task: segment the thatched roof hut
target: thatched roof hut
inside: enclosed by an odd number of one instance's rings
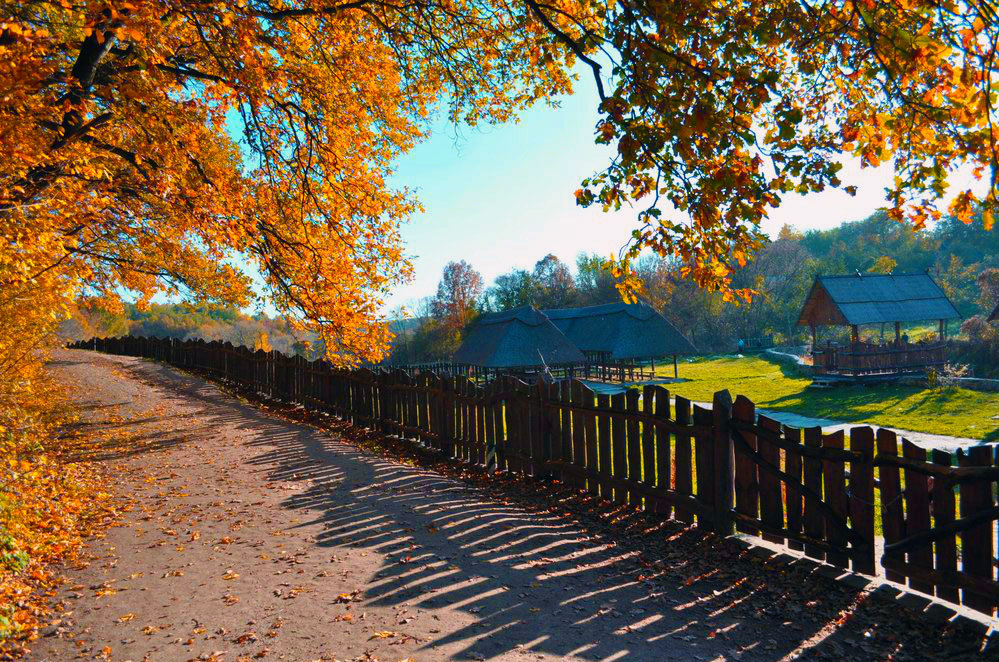
[[[547,310],[543,312],[567,338],[590,358],[616,361],[648,359],[694,353],[695,348],[672,324],[650,306],[644,303],[628,304],[621,302],[610,304],[577,308]]]
[[[484,314],[466,331],[464,339],[452,359],[455,363],[488,368],[501,368],[505,369],[578,364],[584,363],[585,358],[578,348],[571,343],[547,317],[531,306],[525,306],[498,313]]]

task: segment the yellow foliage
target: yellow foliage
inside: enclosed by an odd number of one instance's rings
[[[21,378],[14,389],[6,388],[0,396],[0,456],[5,460],[0,466],[0,656],[21,654],[34,638],[49,612],[46,593],[60,581],[52,566],[74,559],[84,537],[104,526],[113,514],[109,495],[101,490],[106,477],[99,476],[91,465],[74,461],[72,455],[82,450],[90,440],[69,434],[66,426],[76,420],[72,409],[64,404],[62,393],[46,376],[37,371],[38,362],[27,362],[19,373]]]

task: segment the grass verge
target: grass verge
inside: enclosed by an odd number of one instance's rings
[[[934,389],[886,383],[864,386],[843,386],[827,389],[808,389],[811,379],[792,366],[758,356],[697,358],[680,364],[680,377],[689,381],[669,385],[670,392],[696,401],[710,402],[716,391],[727,389],[735,396],[744,395],[762,408],[792,412],[801,415],[845,422],[898,428],[927,433],[994,441],[999,439],[999,394],[946,387]],[[660,372],[665,376],[672,376],[672,366]]]

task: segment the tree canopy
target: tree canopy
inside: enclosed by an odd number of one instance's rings
[[[576,196],[580,204],[611,208],[642,201],[641,222],[618,266],[626,293],[637,284],[628,275],[630,263],[647,247],[687,262],[685,276],[730,298],[749,295],[749,289],[734,287],[730,277],[761,245],[760,223],[785,195],[854,185],[839,178],[845,155],[857,155],[866,167],[893,162],[896,176],[885,197],[890,220],[910,220],[918,229],[941,214],[939,203],[946,193],[948,174],[959,164],[971,164],[977,177],[987,173],[986,193],[980,200],[972,190],[959,191],[948,209],[959,222],[969,223],[978,204],[986,227],[991,228],[999,184],[999,154],[997,150],[995,62],[999,25],[992,3],[930,0],[783,0],[724,3],[696,0],[679,4],[624,0],[602,6],[600,28],[579,24],[561,34],[601,77],[601,57],[583,57],[590,47],[611,64],[612,86],[605,91],[598,79],[603,115],[597,141],[617,145],[618,153],[607,169],[586,180]],[[548,4],[542,10],[561,15],[564,11]]]
[[[733,282],[733,273],[763,247],[759,224],[784,195],[849,185],[838,178],[844,154],[857,154],[867,166],[894,161],[897,177],[888,194],[888,218],[922,224],[936,216],[948,172],[963,162],[988,175],[987,194],[980,200],[969,190],[957,195],[950,210],[959,222],[969,221],[977,204],[990,227],[998,185],[993,64],[999,23],[988,3],[917,0],[690,2],[681,3],[477,0],[241,0],[237,2],[39,0],[4,3],[0,23],[0,261],[1,317],[20,324],[28,335],[50,324],[77,294],[112,300],[128,295],[147,301],[160,291],[198,301],[242,306],[261,296],[320,339],[334,362],[350,364],[383,356],[389,334],[379,315],[385,294],[411,272],[399,234],[400,224],[420,208],[412,192],[388,184],[395,159],[427,135],[428,119],[442,104],[452,119],[469,123],[510,120],[526,105],[571,91],[575,64],[590,66],[600,101],[596,140],[618,147],[609,167],[584,181],[575,198],[581,205],[640,205],[639,223],[617,266],[620,287],[626,294],[638,285],[629,267],[646,248],[679,259],[683,277],[732,298],[752,291]],[[42,317],[25,319],[20,308]]]
[[[377,323],[384,294],[411,271],[399,238],[399,224],[419,208],[411,193],[388,185],[393,159],[424,137],[428,117],[442,101],[454,119],[470,123],[506,120],[527,103],[570,90],[568,48],[544,36],[541,24],[525,20],[527,9],[519,4],[470,0],[423,3],[303,1],[277,4],[262,0],[222,3],[181,1],[121,2],[4,2],[0,26],[0,150],[0,283],[5,295],[20,299],[47,275],[56,275],[67,290],[115,300],[125,291],[146,300],[157,293],[182,294],[191,299],[245,305],[255,297],[251,276],[261,273],[263,294],[277,309],[322,335],[334,361],[347,364],[379,356],[388,341],[385,325]]]

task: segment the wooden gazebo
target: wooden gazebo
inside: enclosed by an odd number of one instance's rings
[[[937,283],[927,274],[858,274],[854,275],[817,277],[802,308],[798,324],[811,328],[814,374],[827,378],[860,379],[924,373],[929,368],[942,366],[945,362],[946,322],[960,315]],[[939,330],[937,339],[912,343],[901,332],[901,323],[938,320]],[[863,341],[860,336],[860,326],[894,324],[894,338],[877,342]],[[850,338],[848,343],[818,342],[817,332],[818,326],[849,326]]]

